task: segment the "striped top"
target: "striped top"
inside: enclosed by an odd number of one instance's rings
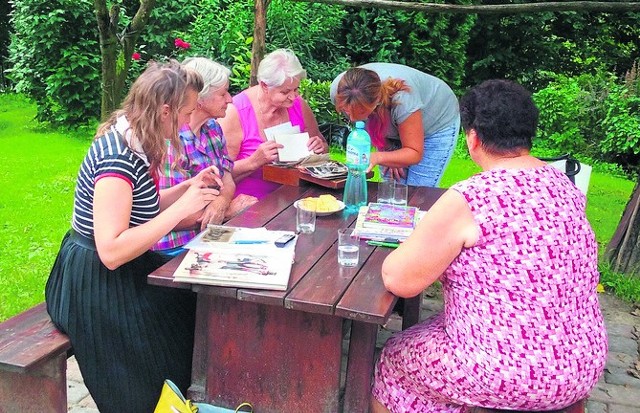
[[[72,228],[86,237],[93,238],[94,233],[93,218],[93,204],[95,184],[99,179],[106,177],[117,177],[126,181],[131,186],[133,194],[133,201],[130,219],[130,227],[141,225],[156,216],[159,212],[159,194],[148,168],[147,162],[127,146],[122,136],[113,129],[109,133],[96,139],[92,144],[82,163],[78,174],[74,198],[74,207],[72,221]]]

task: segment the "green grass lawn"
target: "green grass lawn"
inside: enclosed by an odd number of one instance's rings
[[[44,300],[44,286],[62,237],[70,226],[75,178],[80,164],[92,140],[93,131],[67,132],[47,129],[34,121],[35,107],[19,96],[0,93],[0,161],[2,165],[0,185],[0,237],[3,241],[3,247],[0,253],[0,320],[3,320]],[[633,187],[633,182],[593,171],[588,197],[587,213],[596,233],[598,241],[603,247],[611,239]],[[446,187],[479,171],[476,165],[463,157],[455,157],[449,166],[443,179],[442,186]],[[608,284],[622,290],[622,296],[640,301],[640,282],[607,273]]]
[[[62,237],[70,225],[75,179],[79,165],[91,141],[91,134],[66,133],[48,131],[34,121],[35,107],[16,95],[0,95],[0,183],[0,238],[3,242],[0,258],[0,321],[44,300],[44,286]]]

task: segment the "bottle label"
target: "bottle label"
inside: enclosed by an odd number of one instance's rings
[[[348,143],[346,150],[346,160],[347,164],[356,166],[367,167],[369,164],[369,156],[370,154],[366,151],[362,150],[355,145],[349,145]]]

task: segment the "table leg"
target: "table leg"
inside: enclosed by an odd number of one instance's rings
[[[205,361],[200,363],[194,360],[192,378],[191,397],[224,407],[233,408],[242,402],[250,402],[256,411],[262,413],[303,412],[309,411],[332,413],[338,411],[340,378],[342,318],[321,314],[313,314],[270,305],[241,301],[237,299],[199,294],[197,319],[196,338],[194,357],[203,357]],[[195,394],[200,388],[205,394]]]
[[[404,298],[404,305],[402,321],[402,329],[404,330],[414,325],[420,321],[420,314],[422,293],[416,296],[411,298]]]
[[[350,413],[367,413],[369,410],[369,406],[371,394],[371,384],[373,375],[375,347],[378,327],[377,324],[354,321],[352,323],[349,347],[346,376],[346,380],[343,411]]]

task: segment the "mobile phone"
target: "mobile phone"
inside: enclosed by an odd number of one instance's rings
[[[285,247],[285,245],[296,237],[297,236],[293,233],[289,233],[291,234],[287,234],[283,235],[274,241],[275,245],[280,248]]]

